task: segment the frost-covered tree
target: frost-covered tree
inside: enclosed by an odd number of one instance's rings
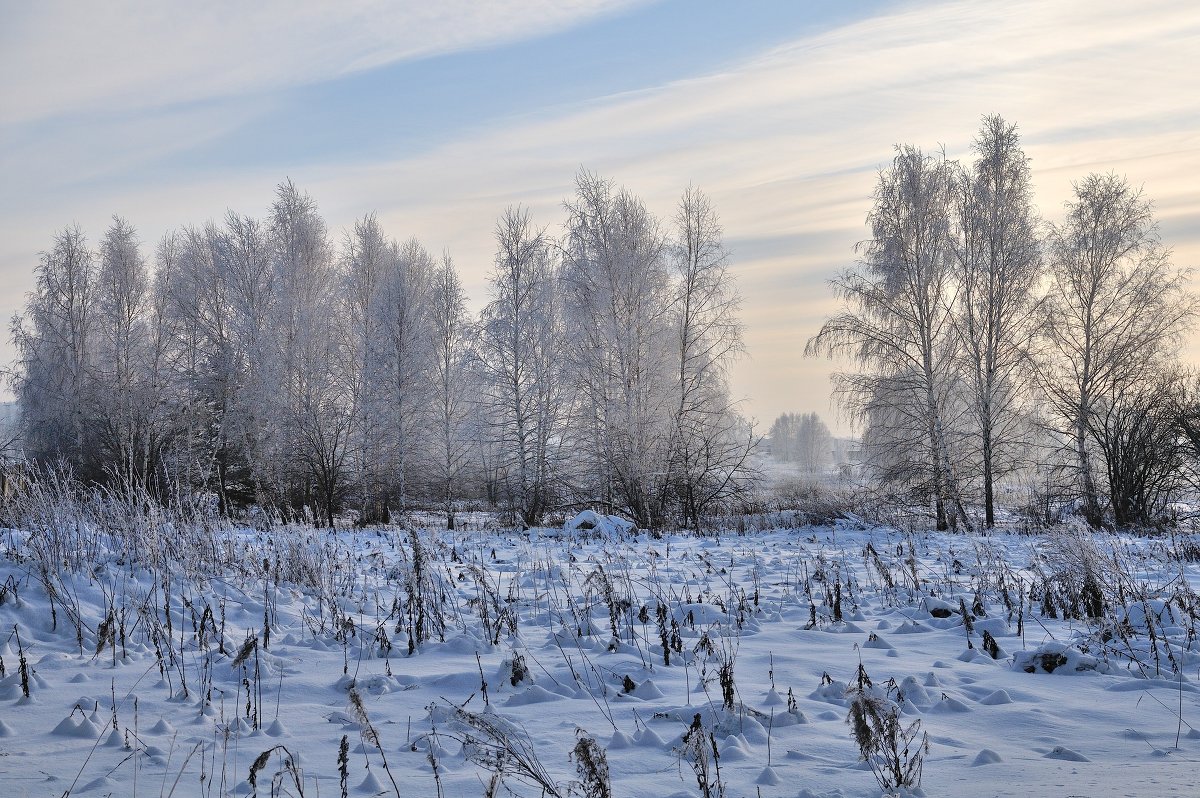
[[[1027,445],[1020,409],[1024,384],[1021,373],[1033,327],[1031,320],[1042,267],[1037,215],[1033,207],[1029,162],[1021,148],[1017,128],[997,116],[987,116],[974,142],[974,163],[959,174],[954,200],[953,266],[957,296],[952,317],[964,365],[966,394],[980,473],[985,525],[991,528],[995,521],[995,481],[1016,468]]]
[[[740,298],[727,267],[728,254],[723,244],[721,223],[707,195],[691,186],[682,195],[675,218],[675,235],[669,246],[674,286],[672,329],[673,335],[674,425],[668,462],[669,484],[677,494],[683,524],[698,527],[703,510],[740,492],[752,475],[747,461],[756,441],[739,418],[728,385],[728,369],[734,359],[743,352],[742,327],[739,316]],[[667,491],[661,492],[663,502],[668,498]],[[657,514],[666,515],[664,507]]]
[[[185,363],[187,331],[180,325],[178,314],[174,312],[172,293],[177,274],[180,251],[180,236],[170,231],[162,237],[155,251],[154,274],[148,301],[147,344],[142,377],[146,406],[146,445],[149,463],[146,469],[150,490],[166,499],[181,502],[200,484],[197,475],[197,420],[203,417],[203,409],[198,406],[187,381]]]
[[[770,443],[771,453],[775,459],[785,462],[791,462],[795,460],[795,446],[796,424],[798,416],[792,413],[783,413],[774,420],[768,432],[767,437]]]
[[[1092,174],[1075,184],[1063,221],[1051,226],[1046,247],[1051,279],[1048,295],[1042,305],[1038,370],[1040,385],[1050,403],[1052,429],[1068,443],[1074,459],[1085,517],[1096,526],[1103,521],[1102,489],[1093,460],[1095,453],[1089,430],[1115,397],[1129,395],[1132,387],[1163,372],[1181,335],[1196,313],[1196,300],[1186,290],[1186,274],[1175,269],[1159,237],[1151,203],[1121,176]]]
[[[795,460],[801,469],[811,472],[820,472],[831,464],[833,453],[833,439],[829,429],[816,413],[809,413],[798,416],[795,435]]]
[[[186,228],[174,235],[167,250],[160,249],[159,269],[169,277],[157,279],[163,293],[163,323],[176,332],[174,359],[177,400],[192,411],[186,413],[180,464],[175,470],[192,489],[209,489],[217,495],[222,511],[230,511],[235,506],[254,499],[245,451],[238,429],[240,393],[243,382],[240,351],[246,335],[236,330],[231,299],[233,292],[228,265],[230,245],[227,232],[210,223],[201,228]],[[233,226],[241,230],[242,245],[261,253],[265,247],[260,229],[240,219]],[[265,253],[249,260],[264,269]]]
[[[437,498],[444,504],[449,529],[454,529],[454,502],[460,491],[459,485],[474,457],[475,442],[470,439],[473,408],[468,394],[472,388],[471,372],[473,327],[466,309],[466,299],[452,259],[445,254],[432,277],[429,335],[433,359],[432,403],[436,432],[431,443],[430,471]]]
[[[64,459],[88,478],[99,478],[104,464],[95,457],[92,410],[96,392],[93,378],[96,353],[95,295],[98,277],[98,261],[78,226],[63,229],[56,235],[51,249],[42,254],[35,271],[35,288],[26,301],[24,315],[13,320],[12,336],[18,356],[14,377],[14,391],[21,406],[22,435],[27,453],[37,461],[48,462]]]
[[[153,430],[149,422],[157,397],[146,395],[144,379],[148,372],[150,290],[148,272],[139,248],[134,228],[121,218],[115,217],[101,242],[94,317],[96,354],[93,377],[96,385],[95,423],[97,439],[108,468],[126,485],[145,486],[152,476],[154,443],[149,437]]]
[[[291,503],[296,510],[309,505],[330,527],[348,489],[348,454],[354,415],[350,386],[352,362],[344,322],[334,289],[339,283],[326,225],[313,199],[288,181],[279,186],[271,211],[270,228],[273,299],[269,316],[273,349],[257,373],[274,375],[267,389],[274,391],[275,422],[280,428],[272,458],[280,461],[277,470],[290,485]]]
[[[180,416],[187,429],[181,435],[190,462],[185,469],[190,484],[216,492],[224,511],[249,503],[275,507],[282,482],[278,459],[279,373],[272,332],[275,292],[269,230],[258,220],[229,211],[221,228],[210,222],[202,228],[187,228],[175,235],[167,251],[160,249],[160,270],[164,270],[161,325],[177,335],[172,358],[176,382],[176,399],[185,410]]]
[[[938,529],[946,529],[953,519],[947,505],[960,505],[952,458],[954,399],[959,341],[954,332],[950,310],[953,257],[950,242],[954,168],[943,156],[928,156],[913,146],[900,146],[890,168],[880,172],[868,221],[873,237],[859,246],[862,256],[856,269],[847,270],[832,283],[848,308],[827,321],[806,347],[806,353],[847,354],[865,370],[837,374],[837,390],[853,414],[868,424],[867,442],[887,459],[878,463],[882,478],[904,483],[932,501]]]
[[[435,266],[432,257],[418,241],[412,239],[400,246],[394,246],[383,276],[379,329],[380,347],[378,378],[384,406],[385,457],[393,492],[400,508],[405,507],[418,470],[423,468],[430,437],[433,416],[431,398],[433,354],[428,332],[432,282]]]
[[[560,450],[564,442],[564,418],[567,410],[561,309],[552,243],[543,231],[535,229],[527,210],[509,207],[497,222],[495,233],[497,250],[490,280],[492,299],[481,314],[478,342],[479,365],[485,393],[481,410],[493,445],[487,448],[495,457],[496,483],[509,507],[528,525],[538,524],[555,500],[560,481]]]
[[[236,500],[271,508],[281,505],[286,475],[280,453],[286,449],[281,426],[291,407],[285,377],[285,365],[281,352],[281,338],[288,333],[277,306],[279,272],[270,228],[259,220],[232,212],[226,214],[225,228],[215,238],[215,287],[202,289],[216,292],[211,301],[224,317],[214,316],[214,322],[223,323],[224,350],[220,370],[224,395],[222,431],[227,452],[224,468],[226,490],[233,490]]]
[[[829,466],[832,460],[833,444],[832,436],[827,426],[816,413],[797,414],[783,413],[774,421],[768,434],[772,445],[772,454],[776,459],[786,462],[796,463],[800,471],[819,472]]]
[[[590,501],[629,513],[641,527],[654,528],[663,521],[679,388],[679,355],[674,352],[674,299],[667,255],[667,242],[656,221],[639,198],[592,173],[579,172],[575,196],[566,203],[568,215],[563,268],[564,306],[573,382],[579,393],[579,453],[588,467],[585,482]]]
[[[382,376],[383,363],[382,308],[385,277],[394,264],[395,248],[387,241],[374,213],[359,219],[345,236],[342,251],[344,290],[343,309],[348,351],[348,388],[355,413],[355,420],[349,456],[357,491],[357,504],[360,520],[365,523],[386,521],[386,439],[384,425],[388,414]]]
[[[172,502],[213,494],[226,514],[261,508],[263,520],[282,514],[332,524],[340,507],[353,503],[365,522],[380,521],[410,500],[436,502],[449,511],[477,485],[532,525],[556,507],[595,503],[629,514],[648,527],[676,517],[693,524],[715,504],[727,503],[746,486],[754,437],[730,398],[727,367],[742,348],[736,289],[729,274],[719,223],[706,196],[690,188],[681,201],[673,236],[667,234],[638,198],[591,174],[580,174],[562,245],[533,227],[526,212],[510,208],[497,224],[491,301],[476,325],[468,316],[461,284],[448,255],[439,265],[416,239],[400,245],[385,237],[373,215],[356,222],[337,251],[313,199],[285,180],[263,218],[230,211],[218,222],[171,231],[158,244],[152,277],[129,224],[117,219],[93,254],[78,229],[63,231],[39,268],[39,285],[13,330],[22,359],[15,372],[30,454],[43,463],[65,456],[84,478],[147,488]]]

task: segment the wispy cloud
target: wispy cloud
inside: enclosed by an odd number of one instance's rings
[[[731,240],[747,251],[737,262],[746,299],[750,360],[737,370],[738,389],[755,399],[753,410],[767,417],[793,404],[824,411],[830,363],[800,358],[801,347],[833,305],[821,281],[853,261],[852,246],[862,236],[876,169],[891,159],[891,144],[906,141],[964,156],[983,113],[1000,112],[1021,125],[1034,165],[1041,209],[1053,218],[1070,192],[1070,182],[1093,170],[1124,172],[1156,199],[1181,264],[1200,264],[1200,193],[1191,177],[1200,165],[1200,77],[1191,54],[1200,51],[1200,14],[1181,5],[1047,4],[1033,2],[986,6],[967,2],[905,11],[793,43],[721,72],[593,104],[585,108],[447,145],[420,158],[329,177],[329,191],[359,197],[398,228],[413,228],[460,251],[476,287],[487,262],[489,220],[504,201],[525,201],[548,222],[559,218],[555,205],[569,189],[568,177],[580,163],[618,178],[667,215],[681,187],[693,180],[714,194]]]
[[[524,202],[543,224],[556,224],[574,172],[582,165],[623,182],[666,217],[683,187],[693,181],[712,195],[724,221],[745,298],[748,347],[753,356],[736,371],[736,391],[755,398],[749,409],[764,420],[785,409],[828,411],[829,362],[804,360],[799,352],[834,304],[823,282],[853,260],[853,244],[862,237],[876,169],[889,162],[894,142],[946,147],[952,158],[965,155],[982,114],[996,112],[1020,124],[1034,167],[1039,203],[1046,216],[1055,217],[1074,180],[1093,170],[1124,172],[1158,201],[1163,227],[1181,265],[1200,265],[1200,74],[1193,54],[1200,52],[1200,10],[1175,2],[1024,2],[916,4],[796,41],[685,80],[563,107],[533,108],[490,129],[461,136],[446,130],[443,143],[411,156],[346,164],[346,158],[297,164],[287,173],[318,199],[335,228],[375,209],[392,235],[417,235],[432,249],[450,248],[476,301],[481,301],[495,217],[507,203]],[[252,213],[264,208],[281,173],[253,170],[210,173],[180,181],[79,189],[53,218],[42,210],[16,211],[3,221],[9,253],[44,245],[49,230],[73,218],[99,225],[113,209],[128,214],[150,239],[175,223],[203,220],[229,205]],[[411,45],[384,48],[351,23],[338,22],[333,39],[362,42],[363,63],[345,60],[350,46],[315,52],[296,79],[253,59],[212,77],[184,75],[191,97],[231,86],[260,87],[378,63]],[[482,41],[484,24],[471,22],[476,38],[462,32],[433,35],[435,42]],[[232,53],[251,50],[250,38],[229,46]],[[269,28],[271,15],[265,11],[258,30]],[[596,13],[592,7],[572,6],[576,14]],[[303,30],[320,28],[308,17]]]
[[[0,103],[6,124],[93,111],[114,112],[262,92],[355,73],[401,60],[454,52],[549,34],[645,0],[438,0],[345,0],[335,3],[284,0],[188,2],[155,2],[136,0],[89,3],[45,2],[7,5],[0,37]]]

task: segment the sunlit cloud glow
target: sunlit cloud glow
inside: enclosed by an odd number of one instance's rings
[[[612,4],[530,2],[502,4],[416,4],[399,19],[366,2],[344,11],[307,10],[283,27],[274,24],[286,12],[266,4],[231,20],[200,10],[181,25],[161,11],[142,16],[120,42],[151,41],[130,63],[104,57],[87,80],[68,86],[81,64],[54,65],[35,43],[51,35],[52,12],[31,11],[17,26],[28,41],[12,50],[4,33],[4,72],[19,68],[29,81],[0,78],[5,184],[0,190],[0,277],[6,287],[3,312],[14,313],[30,283],[29,268],[56,228],[77,220],[97,238],[111,212],[128,216],[149,244],[171,227],[219,216],[226,207],[261,214],[285,174],[314,196],[336,230],[374,209],[394,237],[418,236],[431,250],[452,252],[476,307],[483,303],[494,219],[509,202],[527,205],[542,225],[557,226],[573,175],[582,166],[613,178],[640,195],[665,219],[688,182],[705,188],[720,211],[742,291],[749,358],[735,369],[735,392],[750,399],[746,409],[765,423],[784,409],[830,413],[828,375],[837,364],[802,358],[803,344],[834,306],[825,281],[853,261],[853,245],[866,235],[864,224],[877,169],[889,162],[894,143],[909,142],[964,158],[982,114],[999,113],[1019,125],[1033,163],[1040,210],[1055,219],[1073,181],[1094,170],[1125,174],[1156,200],[1163,232],[1180,266],[1200,265],[1200,71],[1200,10],[1181,3],[946,3],[891,6],[662,83],[555,104],[518,108],[482,129],[432,131],[427,146],[365,159],[341,147],[277,167],[174,169],[172,158],[278,109],[285,87],[374,69],[397,60],[526,38],[537,49],[539,37],[574,26],[587,37],[589,20],[622,10]],[[119,110],[95,127],[97,137],[46,120],[110,107]],[[282,61],[257,56],[255,41],[279,26],[280,50],[301,53]],[[80,42],[80,59],[97,56],[100,45]],[[203,55],[218,38],[224,58]],[[160,59],[165,69],[147,76],[147,65]]]

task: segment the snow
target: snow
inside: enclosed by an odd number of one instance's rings
[[[608,536],[629,534],[636,528],[633,522],[615,515],[603,515],[591,510],[584,510],[564,524],[564,531],[569,532],[587,531],[596,534]]]
[[[1194,795],[1200,792],[1200,704],[1194,594],[1198,565],[1172,558],[1163,540],[1127,537],[1109,541],[1151,598],[1129,602],[1106,642],[1100,624],[1051,617],[1027,596],[1037,577],[1042,538],[1002,534],[976,536],[839,526],[721,536],[610,534],[582,537],[488,531],[421,531],[429,588],[439,594],[446,630],[408,652],[411,539],[406,530],[222,532],[233,554],[222,571],[154,572],[99,544],[93,568],[55,578],[55,600],[48,595],[23,533],[0,532],[0,796],[249,795],[251,764],[277,745],[256,777],[260,796],[292,786],[288,758],[309,795],[339,795],[338,748],[347,737],[349,795],[392,795],[437,795],[456,796],[481,796],[490,775],[479,763],[480,743],[459,708],[524,742],[562,793],[577,776],[570,753],[582,728],[606,749],[615,795],[698,795],[696,778],[679,751],[696,715],[719,749],[720,775],[729,796],[879,796],[881,791],[850,734],[848,689],[862,663],[877,691],[899,693],[902,723],[918,721],[930,744],[919,793],[926,795]],[[678,641],[666,666],[658,621],[659,602]],[[734,705],[722,706],[721,664],[733,665]],[[96,647],[110,607],[114,612],[115,643]],[[541,795],[541,789],[510,775],[505,782],[517,795]],[[318,567],[315,579],[286,578],[299,560]],[[982,650],[985,629],[999,645],[997,660]],[[1027,600],[1010,612],[1000,586]],[[79,606],[84,638],[79,641],[70,614]],[[980,601],[969,636],[962,614]],[[19,673],[22,653],[27,666],[28,698]],[[496,612],[515,618],[515,637]]]

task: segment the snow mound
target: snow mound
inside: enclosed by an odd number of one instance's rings
[[[1055,746],[1051,751],[1044,755],[1044,758],[1066,761],[1081,762],[1090,762],[1091,760],[1085,756],[1071,749],[1061,746]]]
[[[986,748],[979,751],[972,763],[973,766],[978,766],[998,763],[1002,761],[1001,757],[997,752]]]
[[[1014,701],[1005,689],[999,689],[979,700],[979,704],[991,706],[996,705],[1010,704]]]
[[[512,695],[506,703],[506,706],[512,706],[512,707],[551,702],[564,699],[563,697],[544,688],[538,685],[531,685],[523,692]]]
[[[1071,674],[1080,672],[1097,670],[1099,663],[1095,657],[1085,654],[1078,649],[1057,641],[1048,641],[1034,650],[1017,652],[1013,656],[1012,669],[1031,673],[1056,673]]]
[[[616,536],[628,534],[636,530],[636,526],[632,521],[613,515],[603,515],[591,510],[584,510],[564,524],[563,530],[568,533],[579,532],[589,532],[609,536]]]

